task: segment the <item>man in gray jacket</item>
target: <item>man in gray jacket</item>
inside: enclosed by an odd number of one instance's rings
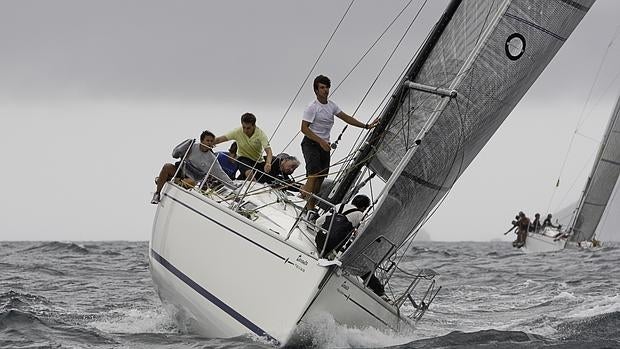
[[[200,137],[200,143],[191,145],[193,140],[189,139],[175,147],[172,153],[172,158],[182,158],[187,151],[188,153],[184,161],[174,164],[168,163],[164,164],[156,181],[157,187],[155,192],[151,201],[152,204],[158,204],[160,200],[160,193],[165,183],[173,178],[179,166],[182,166],[178,172],[177,177],[193,186],[199,182],[203,181],[208,174],[212,176],[230,188],[235,188],[234,183],[222,169],[212,149],[214,145],[215,135],[209,131],[203,131]]]

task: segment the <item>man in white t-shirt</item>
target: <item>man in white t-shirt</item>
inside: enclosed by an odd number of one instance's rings
[[[307,183],[302,187],[302,195],[306,192],[305,197],[309,197],[309,193],[318,193],[324,179],[328,174],[330,165],[330,152],[331,148],[330,135],[334,122],[334,116],[336,116],[350,125],[367,129],[372,129],[379,123],[378,119],[369,124],[364,123],[343,112],[334,102],[328,100],[330,81],[328,77],[319,74],[314,80],[313,86],[316,98],[305,110],[302,118],[301,131],[305,136],[301,144],[302,150],[306,164]],[[313,210],[317,201],[310,197],[307,202],[306,209]]]

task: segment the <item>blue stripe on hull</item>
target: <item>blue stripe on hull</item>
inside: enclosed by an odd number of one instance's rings
[[[271,341],[272,341],[277,345],[279,345],[279,341],[277,340],[255,324],[211,293],[190,278],[175,267],[168,261],[152,249],[151,250],[151,257],[186,284],[213,304],[225,312],[241,324],[257,335],[266,338]]]

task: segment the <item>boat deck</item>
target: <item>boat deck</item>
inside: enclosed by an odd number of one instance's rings
[[[214,190],[202,191],[202,194],[225,209],[245,217],[263,231],[275,237],[292,245],[306,254],[318,259],[318,253],[314,239],[319,227],[306,220],[302,211],[306,201],[299,197],[296,193],[278,189],[270,186],[254,182],[237,182],[244,185],[235,193],[225,187]]]

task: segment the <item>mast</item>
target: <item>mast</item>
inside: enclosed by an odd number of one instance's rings
[[[362,167],[370,163],[372,150],[379,144],[386,129],[391,123],[400,105],[400,102],[407,93],[409,88],[406,83],[415,79],[424,63],[430,54],[456,11],[462,0],[452,0],[429,35],[423,46],[398,86],[381,115],[380,122],[373,130],[367,138],[368,141],[361,148],[352,164],[345,170],[345,174],[336,189],[333,195],[328,200],[333,203],[340,203],[345,198],[360,174]]]

